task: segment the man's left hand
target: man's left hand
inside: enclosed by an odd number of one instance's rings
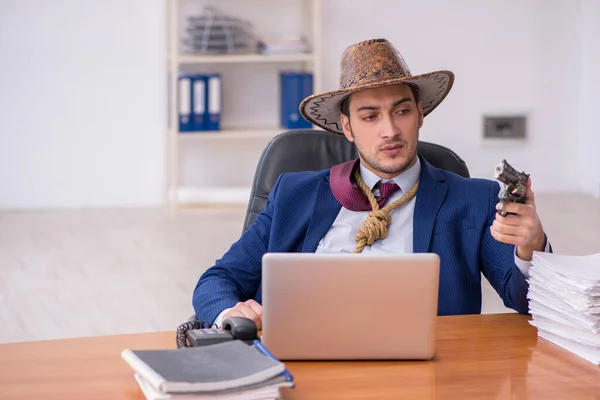
[[[496,240],[500,242],[517,246],[516,251],[516,256],[525,261],[530,261],[534,251],[544,251],[546,238],[540,219],[537,214],[536,210],[534,194],[531,188],[531,179],[528,179],[525,197],[526,199],[525,204],[510,202],[502,204],[498,203],[497,207],[510,214],[504,217],[498,213],[494,222],[491,227],[491,234]]]

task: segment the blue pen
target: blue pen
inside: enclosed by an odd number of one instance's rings
[[[271,359],[275,361],[280,362],[273,354],[269,352],[267,348],[264,346],[260,340],[254,340],[253,344],[259,351]],[[286,369],[283,371],[283,375],[287,378],[288,381],[292,382],[292,388],[295,388],[294,379],[290,372]]]

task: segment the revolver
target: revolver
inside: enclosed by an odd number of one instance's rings
[[[494,178],[500,182],[501,188],[498,195],[502,206],[506,202],[512,202],[525,203],[525,196],[528,179],[530,175],[523,172],[519,172],[504,160],[496,166]],[[498,211],[499,215],[505,216],[509,214],[500,208]]]

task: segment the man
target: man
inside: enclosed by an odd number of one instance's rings
[[[527,185],[526,204],[511,203],[498,205],[509,214],[503,217],[497,211],[499,184],[491,180],[469,179],[435,168],[416,153],[419,133],[425,117],[444,99],[452,87],[454,76],[451,71],[438,71],[413,77],[398,51],[386,39],[364,41],[348,47],[341,57],[340,90],[307,97],[300,106],[301,113],[308,120],[333,134],[343,135],[356,145],[360,159],[342,164],[325,171],[282,174],[274,185],[265,208],[238,241],[210,268],[201,276],[193,293],[193,305],[198,319],[212,321],[218,326],[225,317],[238,316],[250,318],[261,328],[261,258],[267,252],[430,252],[437,253],[441,260],[438,314],[481,313],[481,271],[508,306],[521,313],[528,313],[526,274],[534,251],[549,250],[544,231],[536,212],[531,183]]]

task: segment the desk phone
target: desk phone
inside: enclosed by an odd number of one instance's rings
[[[222,329],[211,328],[204,328],[208,323],[199,320],[186,322],[177,328],[177,348],[188,347],[195,347],[215,344],[233,340],[241,340],[247,344],[251,345],[254,340],[258,339],[258,333],[256,324],[250,319],[242,317],[231,317],[224,320]]]

